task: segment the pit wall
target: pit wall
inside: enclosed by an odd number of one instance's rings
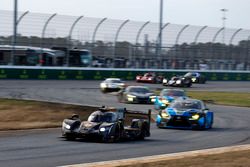
[[[185,70],[163,69],[128,69],[106,68],[85,68],[61,67],[57,67],[23,66],[0,66],[0,79],[24,79],[29,80],[27,79],[38,80],[102,80],[106,78],[117,78],[115,77],[121,78],[124,80],[135,80],[136,75],[140,74],[144,74],[146,72],[156,72],[157,74],[165,76],[166,78],[170,78],[174,75],[182,75],[188,72],[192,72],[194,70]],[[211,71],[207,70],[207,71],[202,70],[202,71],[197,70],[194,72],[200,72],[206,76],[207,80],[214,81],[250,81],[250,71],[227,71],[215,70]]]

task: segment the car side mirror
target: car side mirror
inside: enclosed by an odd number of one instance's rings
[[[119,122],[123,122],[124,119],[120,118],[118,120]]]
[[[73,114],[71,117],[71,119],[75,120],[78,119],[79,119],[79,115],[77,114]]]

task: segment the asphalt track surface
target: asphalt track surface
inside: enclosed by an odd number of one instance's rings
[[[170,129],[157,129],[153,123],[151,126],[151,136],[144,141],[127,141],[111,144],[85,141],[81,140],[73,141],[66,141],[61,137],[60,128],[44,130],[32,130],[9,132],[0,132],[0,166],[22,167],[33,166],[39,167],[63,165],[110,160],[146,156],[151,155],[171,153],[201,149],[242,144],[250,144],[250,108],[209,105],[209,108],[215,113],[214,128],[207,131],[201,131]],[[94,105],[106,105],[118,107],[125,107],[129,109],[144,111],[152,107],[152,105],[124,104],[118,103],[115,94],[102,94],[98,88],[100,82],[94,81],[40,81],[2,80],[0,83],[0,97],[24,99],[32,99],[61,102]],[[203,86],[202,84],[194,85],[190,90],[226,91],[245,92],[250,92],[250,82],[209,82]],[[153,89],[163,88],[160,84],[145,84]],[[137,84],[130,81],[129,84]]]

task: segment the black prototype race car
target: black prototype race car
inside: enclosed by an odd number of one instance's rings
[[[190,77],[179,76],[175,76],[173,77],[169,80],[165,79],[163,79],[163,85],[166,86],[182,87],[191,87],[192,85],[192,81]]]
[[[184,77],[189,78],[191,79],[192,83],[196,83],[205,84],[207,79],[206,79],[205,75],[202,74],[198,72],[189,72],[185,74]]]
[[[62,125],[62,136],[69,140],[74,140],[77,138],[93,139],[97,139],[106,142],[116,142],[123,139],[139,139],[143,140],[146,137],[150,137],[150,130],[151,110],[148,111],[148,113],[137,112],[127,111],[126,108],[116,109],[112,108],[102,107],[97,111],[93,112],[89,117],[87,121],[80,121],[79,116],[74,114],[71,118],[64,119]]]

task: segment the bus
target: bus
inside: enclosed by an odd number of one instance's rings
[[[69,56],[68,60],[68,64],[69,66],[86,67],[91,67],[92,65],[93,59],[92,55],[90,51],[86,49],[76,49],[78,48],[70,49],[68,50],[67,48],[63,47],[53,47],[50,49],[64,51],[65,55],[67,55]]]
[[[92,60],[93,62],[92,56],[89,50],[83,49],[71,49],[73,50],[69,50],[69,66],[74,66],[91,67],[92,65]]]
[[[54,50],[46,48],[33,47],[29,46],[15,46],[13,59],[14,59],[13,65],[20,65],[33,66],[37,65],[46,66],[62,66],[64,62],[65,54],[63,51]],[[11,63],[12,54],[13,46],[9,45],[0,45],[0,64],[3,65],[7,65]]]

